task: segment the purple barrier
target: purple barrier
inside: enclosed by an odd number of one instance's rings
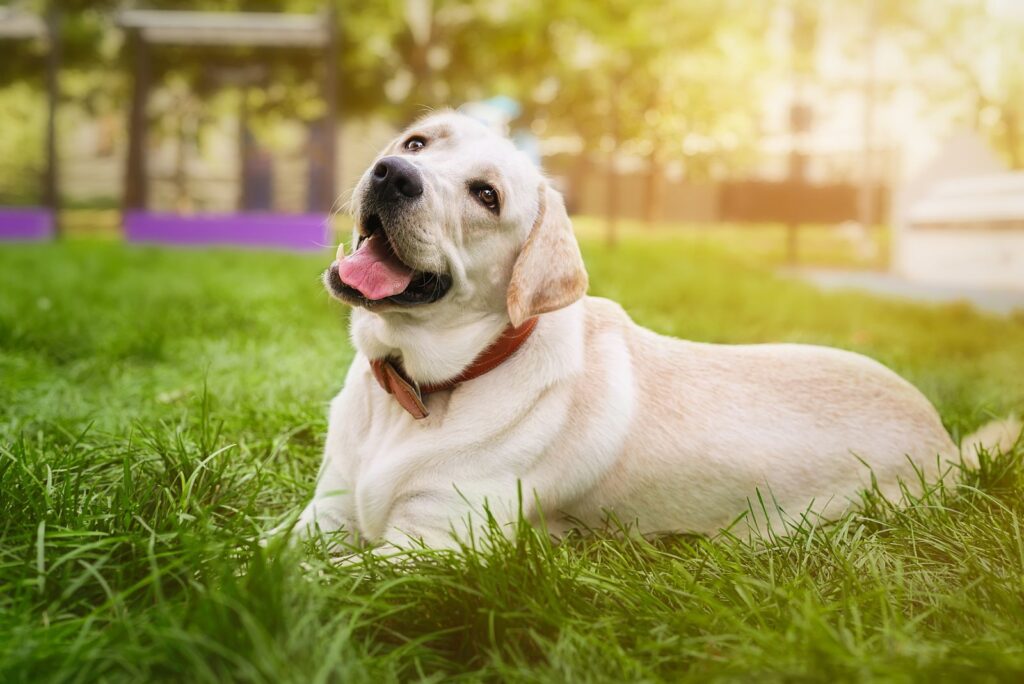
[[[333,240],[329,233],[329,220],[326,214],[310,214],[292,215],[253,213],[181,215],[135,211],[124,213],[125,237],[131,242],[152,242],[177,245],[236,245],[306,251],[319,251],[330,245]]]
[[[54,234],[53,212],[49,209],[37,207],[19,208],[10,208],[0,207],[0,240],[34,241],[51,239]]]

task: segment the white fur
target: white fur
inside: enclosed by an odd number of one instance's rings
[[[847,509],[874,475],[884,493],[898,499],[901,480],[916,490],[916,469],[933,479],[961,456],[929,402],[911,385],[873,360],[841,350],[801,345],[707,345],[663,337],[635,325],[617,304],[589,296],[540,317],[536,330],[516,354],[492,372],[425,399],[430,417],[417,421],[376,384],[367,359],[396,355],[413,378],[422,383],[451,379],[509,324],[506,296],[514,264],[543,205],[535,189],[545,184],[540,172],[505,141],[464,117],[448,113],[427,118],[410,131],[445,131],[412,159],[426,176],[428,201],[410,221],[421,233],[413,263],[444,264],[456,284],[443,300],[417,309],[354,310],[350,329],[358,352],[340,394],[332,402],[324,461],[314,497],[299,521],[300,529],[346,530],[359,539],[402,546],[417,539],[432,547],[449,546],[481,522],[485,501],[501,524],[515,521],[521,484],[523,514],[535,522],[542,514],[550,530],[558,534],[578,521],[598,526],[608,512],[643,533],[678,532],[714,533],[752,508],[746,524],[756,527],[809,513],[831,517]],[[501,217],[489,216],[465,194],[465,182],[477,173],[496,173],[504,196]],[[401,137],[385,151],[399,154]],[[768,503],[766,517],[757,497]]]

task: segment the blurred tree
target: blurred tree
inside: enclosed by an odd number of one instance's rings
[[[954,76],[947,85],[937,82],[929,85],[928,91],[939,104],[956,107],[964,121],[985,136],[1014,169],[1024,168],[1024,30],[1024,11],[1017,2],[992,0],[905,0],[895,3],[880,3],[880,28],[899,33],[908,49],[920,59],[935,59]]]
[[[552,13],[542,0],[527,0],[513,4],[481,0],[384,0],[370,4],[354,0],[341,0],[340,13],[347,107],[354,113],[370,111],[390,117],[402,124],[428,110],[501,94],[526,100],[540,74],[554,67],[554,54],[546,40],[546,24]]]
[[[558,80],[558,94],[544,110],[551,130],[580,136],[584,154],[603,153],[606,157],[607,230],[609,242],[615,242],[619,196],[616,162],[624,153],[645,158],[648,171],[644,202],[648,221],[661,216],[663,172],[668,163],[680,164],[689,179],[709,176],[747,155],[756,125],[759,100],[750,90],[756,72],[767,65],[762,36],[768,4],[717,0],[664,3],[647,0],[612,0],[602,3],[563,0],[556,4],[560,20],[553,20],[548,31],[558,59],[552,72]]]

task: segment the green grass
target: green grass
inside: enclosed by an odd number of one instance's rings
[[[262,549],[258,535],[299,508],[311,491],[325,429],[325,409],[351,358],[342,312],[322,294],[316,277],[328,258],[216,251],[197,252],[72,243],[0,247],[0,682],[128,680],[338,682],[452,679],[533,681],[882,680],[1016,680],[1024,676],[1024,449],[984,463],[958,491],[938,489],[907,510],[895,510],[868,495],[865,511],[830,525],[761,541],[683,537],[648,542],[600,534],[552,546],[541,532],[525,528],[509,543],[495,535],[462,554],[419,553],[401,563],[336,566],[322,546]],[[983,317],[962,306],[924,308],[851,294],[821,294],[799,283],[779,280],[732,250],[680,235],[650,240],[629,236],[614,254],[589,240],[585,247],[595,293],[619,299],[640,323],[670,334],[718,342],[785,340],[831,344],[871,354],[910,378],[936,403],[950,431],[962,434],[993,416],[1024,408],[1024,320]]]
[[[874,226],[868,235],[855,239],[835,225],[814,224],[797,226],[796,264],[789,264],[788,245],[788,226],[780,223],[706,223],[660,222],[650,224],[636,220],[623,219],[617,222],[617,232],[626,239],[665,240],[674,243],[685,241],[705,248],[709,247],[744,262],[780,266],[791,265],[829,267],[860,270],[880,270],[887,267],[891,235],[887,226]],[[608,229],[606,220],[598,216],[577,216],[572,218],[577,233],[591,240],[606,239]]]

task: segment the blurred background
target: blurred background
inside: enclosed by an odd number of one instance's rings
[[[345,229],[345,219],[332,217],[382,143],[430,108],[456,107],[509,134],[548,171],[564,194],[580,234],[615,246],[623,237],[683,235],[712,242],[826,287],[857,287],[924,299],[966,298],[996,312],[1024,306],[1024,12],[1024,0],[608,0],[393,0],[369,3],[352,0],[8,0],[0,4],[0,240],[104,239],[185,244],[225,243],[291,249],[319,249],[335,240],[329,229]]]

